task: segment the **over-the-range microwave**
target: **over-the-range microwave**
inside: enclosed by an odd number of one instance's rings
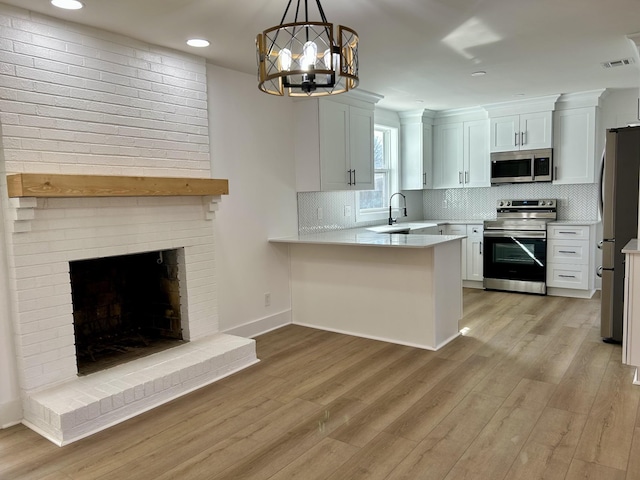
[[[497,152],[491,154],[491,185],[509,183],[551,182],[553,180],[552,157],[552,149],[538,149],[534,150],[526,150],[506,152]]]

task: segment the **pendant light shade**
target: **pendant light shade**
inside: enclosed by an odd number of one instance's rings
[[[297,0],[294,16],[289,23],[285,23],[293,0],[289,0],[283,16],[279,25],[269,28],[257,35],[256,44],[258,67],[259,89],[266,93],[282,96],[286,94],[290,96],[317,96],[343,93],[358,86],[358,34],[350,28],[339,25],[335,37],[333,23],[328,23],[319,0],[315,1],[321,21],[309,21],[307,1],[305,0],[301,10],[301,0]]]

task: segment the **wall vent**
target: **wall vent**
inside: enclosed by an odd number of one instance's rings
[[[609,61],[601,63],[602,67],[605,68],[609,68],[626,66],[634,63],[634,60],[631,58],[626,58],[624,59]]]

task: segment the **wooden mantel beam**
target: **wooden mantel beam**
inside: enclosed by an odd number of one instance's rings
[[[188,178],[87,175],[44,174],[20,173],[7,175],[8,196],[13,198],[24,197],[60,198],[69,197],[120,197],[143,196],[207,196],[228,195],[228,179]]]

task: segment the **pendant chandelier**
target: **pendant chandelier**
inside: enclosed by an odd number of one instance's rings
[[[309,21],[308,0],[304,0],[302,13],[301,8],[301,0],[297,0],[295,11],[290,22],[285,24],[293,0],[289,0],[279,25],[269,28],[257,35],[256,43],[258,66],[259,89],[266,93],[282,96],[286,93],[290,96],[319,96],[343,93],[358,86],[358,34],[350,28],[338,24],[338,35],[334,37],[333,23],[328,23],[319,0],[315,0],[321,21]]]

